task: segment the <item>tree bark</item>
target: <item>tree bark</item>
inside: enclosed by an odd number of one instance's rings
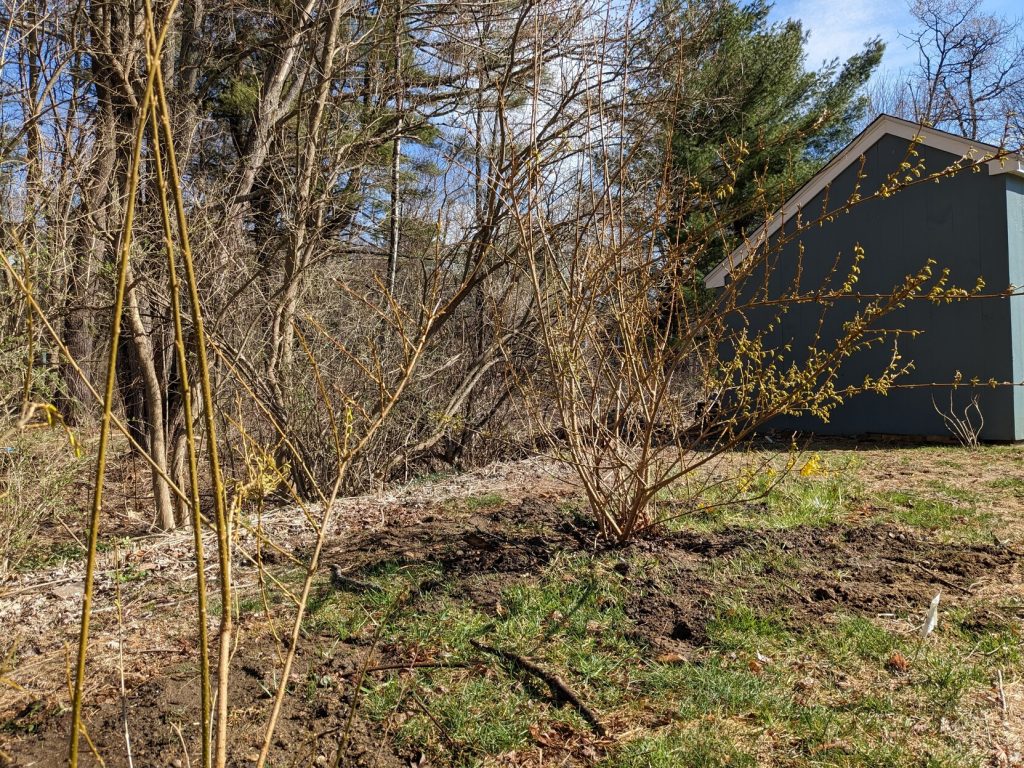
[[[126,297],[126,313],[130,330],[129,339],[134,351],[130,358],[137,367],[137,373],[142,382],[142,394],[147,448],[157,468],[151,470],[151,482],[154,500],[155,524],[163,530],[172,530],[176,524],[175,508],[171,496],[170,487],[165,478],[169,477],[168,440],[164,417],[164,392],[157,370],[155,354],[150,331],[143,321],[139,297],[140,289],[129,270],[128,282],[130,287]]]

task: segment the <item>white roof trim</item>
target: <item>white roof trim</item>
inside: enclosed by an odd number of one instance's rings
[[[961,157],[981,157],[999,152],[999,148],[887,115],[880,115],[848,145],[834,156],[824,167],[791,197],[774,215],[706,276],[705,285],[709,288],[722,287],[732,269],[743,261],[751,249],[756,249],[778,230],[783,222],[791,220],[799,210],[809,203],[844,171],[853,159],[861,156],[885,135],[892,135]],[[989,175],[1008,173],[1024,176],[1024,158],[1015,155],[999,160],[989,160],[988,165]]]

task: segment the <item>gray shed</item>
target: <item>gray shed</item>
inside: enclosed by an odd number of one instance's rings
[[[862,245],[865,254],[858,292],[883,294],[930,259],[950,269],[951,282],[970,290],[980,275],[991,292],[1024,285],[1024,165],[1018,157],[980,163],[980,172],[963,171],[935,183],[916,184],[889,197],[866,201],[819,227],[809,228],[774,254],[767,286],[780,294],[797,279],[796,264],[800,261],[799,283],[804,290],[819,284],[838,258],[840,274],[852,263],[854,245]],[[903,360],[913,360],[916,369],[900,380],[904,384],[951,383],[958,370],[966,380],[1024,382],[1024,296],[973,299],[949,304],[915,301],[886,319],[886,326],[922,331],[914,338],[903,336],[898,343]],[[942,170],[963,157],[974,163],[994,154],[997,148],[888,116],[879,116],[740,247],[711,271],[705,281],[710,289],[725,286],[731,271],[747,257],[748,252],[772,242],[782,232],[792,233],[800,210],[810,219],[819,216],[825,200],[845,201],[854,190],[859,170],[863,169],[860,191],[866,197],[898,170],[913,142],[927,174]],[[977,387],[926,386],[891,390],[886,396],[869,393],[852,398],[835,410],[827,423],[811,416],[778,418],[767,427],[831,435],[882,434],[929,436],[950,435],[935,405],[949,411],[951,393],[960,414],[975,395],[984,423],[980,438],[1001,441],[1024,440],[1024,386]],[[797,363],[800,349],[806,349],[822,314],[820,306],[792,305],[772,334],[772,347],[790,344]],[[859,352],[843,366],[842,382],[859,382],[885,365],[891,350],[878,347]],[[828,310],[825,332],[836,328],[855,311],[852,299]],[[764,272],[750,276],[764,286]],[[755,328],[760,321],[755,315],[747,320]]]

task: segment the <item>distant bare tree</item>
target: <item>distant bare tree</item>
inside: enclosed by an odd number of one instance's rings
[[[913,0],[909,10],[917,23],[915,29],[901,34],[919,58],[909,72],[880,79],[872,88],[871,99],[875,113],[885,112],[959,133],[969,138],[1002,145],[1020,133],[1022,124],[1019,112],[1024,99],[1024,47],[1020,21],[985,13],[980,0]]]

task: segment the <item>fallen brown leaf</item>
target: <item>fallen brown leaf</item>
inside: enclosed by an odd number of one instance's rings
[[[684,663],[687,661],[686,657],[678,653],[672,652],[667,652],[662,654],[661,654],[655,659],[658,663],[665,664],[675,664]]]
[[[893,651],[887,662],[887,667],[891,670],[898,673],[903,673],[907,672],[910,666],[910,662],[903,654],[898,651]]]

